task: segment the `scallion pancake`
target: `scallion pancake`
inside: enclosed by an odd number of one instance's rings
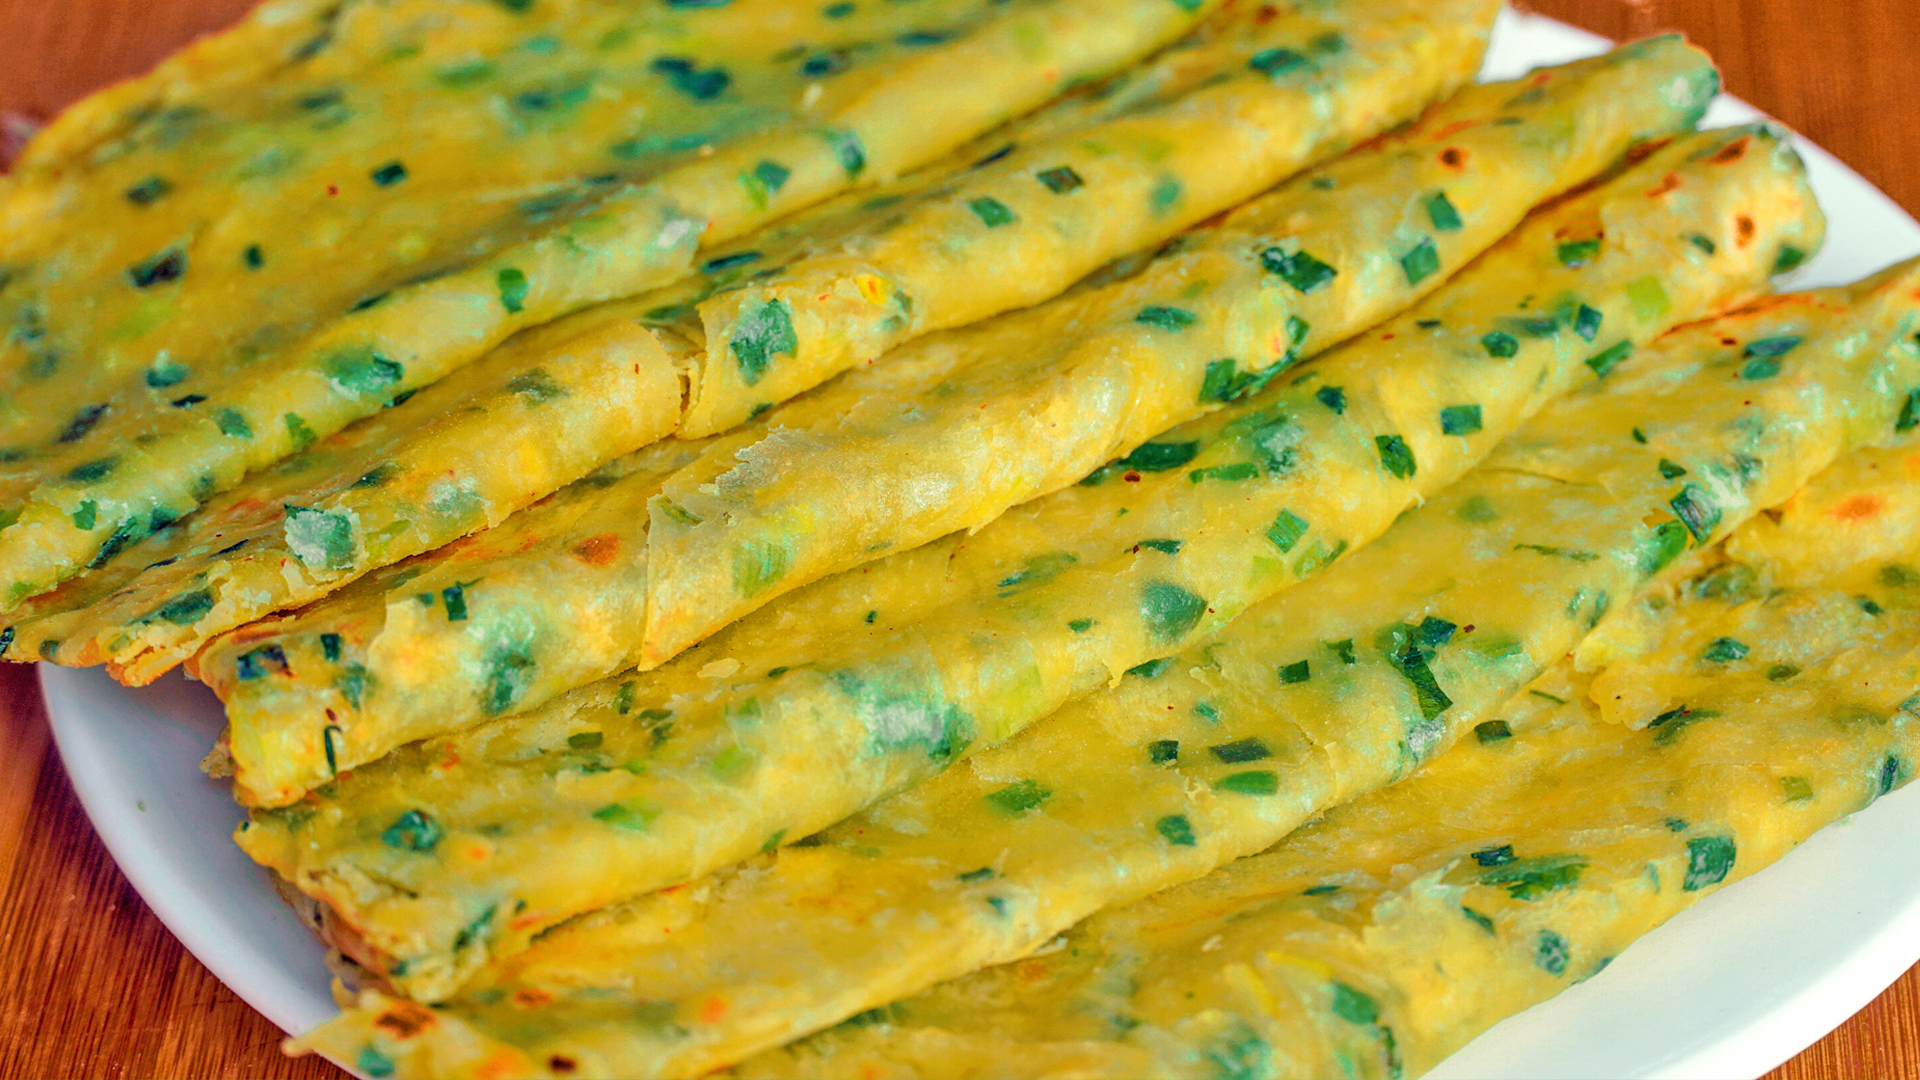
[[[9,604],[46,590],[293,451],[301,441],[277,419],[292,412],[321,438],[472,361],[513,333],[598,302],[632,296],[692,272],[695,252],[843,190],[924,164],[1055,95],[1072,79],[1101,76],[1189,29],[1212,5],[1152,0],[953,0],[940,6],[859,5],[834,17],[821,4],[763,0],[714,7],[553,5],[440,4],[338,4],[315,13],[316,30],[264,86],[229,86],[221,105],[189,103],[153,112],[95,150],[96,168],[34,172],[6,189],[0,223],[8,254],[0,316],[10,323],[0,381],[10,423],[0,490],[9,507],[0,536],[0,592]],[[568,174],[565,180],[505,184],[472,163],[497,156],[502,143],[516,144],[505,159]],[[809,50],[860,48],[869,57],[828,79],[808,68]],[[957,78],[984,76],[978,93],[950,93]],[[235,436],[230,415],[245,417],[253,438]]]
[[[335,941],[421,1000],[442,1000],[491,957],[513,953],[544,927],[645,890],[688,879],[819,829],[927,778],[1131,670],[1199,643],[1234,616],[1371,541],[1417,500],[1435,494],[1551,399],[1626,364],[1624,348],[1757,289],[1787,244],[1812,245],[1820,228],[1793,157],[1764,129],[1737,129],[1682,138],[1606,184],[1546,209],[1422,305],[1307,369],[1314,379],[1269,387],[1151,443],[1176,460],[1030,502],[986,528],[832,579],[741,624],[719,643],[655,673],[603,680],[525,714],[404,748],[283,810],[256,814],[238,837],[244,848],[326,906]],[[1518,339],[1512,356],[1489,356],[1483,341],[1547,289],[1577,292],[1608,328],[1589,342],[1575,308],[1559,331]],[[1598,216],[1607,222],[1607,250],[1592,262],[1569,266],[1558,253],[1562,228]],[[1465,401],[1481,405],[1481,431],[1448,433],[1441,412]],[[1666,306],[1640,311],[1632,285],[1657,274]],[[1725,246],[1711,261],[1686,236],[1705,229]],[[1678,185],[1649,197],[1671,175]]]
[[[1480,252],[1520,211],[1499,197],[1537,198],[1604,166],[1592,144],[1624,149],[1637,133],[1687,122],[1691,99],[1663,103],[1659,88],[1711,85],[1711,67],[1694,51],[1669,38],[1513,86],[1482,87],[1440,108],[1404,140],[1358,153],[1260,200],[1242,218],[1276,232],[1199,232],[1193,245],[1117,283],[1080,290],[1042,307],[922,341],[763,418],[760,426],[724,438],[674,477],[646,523],[637,518],[614,530],[622,548],[683,560],[670,579],[689,606],[679,624],[740,614],[793,585],[990,519],[1011,503],[1074,480],[1174,421],[1245,400],[1318,344],[1347,336],[1441,282],[1437,271],[1414,281],[1398,263],[1374,265],[1361,253],[1393,239],[1411,218],[1429,228],[1467,210],[1475,224],[1439,230],[1450,267]],[[462,621],[380,620],[322,605],[264,635],[214,644],[195,667],[228,705],[242,801],[275,806],[398,745],[506,712],[522,711],[644,659],[648,626],[583,616],[570,599],[614,590],[594,611],[643,605],[660,619],[659,575],[629,581],[573,565],[575,583],[548,594],[489,589],[485,580],[519,581],[512,555],[485,572],[466,564],[461,580],[477,578]],[[1268,253],[1302,240],[1295,219],[1310,221],[1316,250],[1350,268],[1305,292],[1268,266]],[[1171,327],[1140,323],[1141,311],[1189,312],[1160,303],[1204,272],[1224,275],[1201,324]],[[1264,367],[1220,377],[1219,337],[1246,334],[1264,351],[1270,331],[1278,351]],[[1422,186],[1450,149],[1467,156],[1445,213]],[[1023,587],[1066,565],[1060,545],[1041,540],[1035,568],[1018,563],[985,583],[1016,575]],[[272,679],[244,678],[243,655],[268,646],[302,658]],[[1204,490],[1176,475],[1174,489],[1228,500],[1249,463],[1229,463]],[[1484,358],[1488,327],[1458,340],[1420,327],[1414,350],[1439,339]],[[1599,328],[1572,326],[1572,311],[1531,322],[1554,331],[1568,315],[1568,344],[1584,348]],[[894,626],[908,619],[896,596],[854,610]],[[1613,274],[1562,266],[1552,240],[1545,255],[1574,288]],[[1589,147],[1536,169],[1540,139]],[[1521,292],[1470,318],[1530,322],[1505,313],[1527,298]],[[1677,265],[1718,273],[1697,248],[1676,247]],[[1378,202],[1381,215],[1353,218],[1335,196]],[[1363,484],[1383,474],[1370,443],[1358,455]],[[802,626],[781,647],[820,640],[808,619],[779,615]],[[1115,485],[1099,499],[1120,498],[1122,466],[1097,471]],[[387,607],[412,613],[412,590],[398,589]],[[695,604],[694,585],[717,574],[725,578]],[[799,527],[830,516],[844,534]],[[252,745],[279,747],[285,756],[252,757]],[[1035,430],[1033,415],[1053,418],[1052,429]],[[330,633],[339,644],[332,656],[318,642]],[[769,532],[787,517],[799,520],[791,531]],[[1133,450],[1142,463],[1164,450]],[[1620,347],[1612,335],[1591,351]],[[463,661],[414,663],[427,655]],[[326,728],[338,726],[327,757]]]

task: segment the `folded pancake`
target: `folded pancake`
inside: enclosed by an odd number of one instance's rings
[[[1019,508],[972,536],[962,534],[823,582],[730,629],[709,646],[656,672],[601,681],[519,716],[416,744],[343,776],[284,810],[257,813],[236,837],[245,849],[327,907],[332,936],[367,966],[421,1000],[443,999],[490,957],[513,953],[545,927],[628,896],[699,875],[821,828],[924,779],[1142,664],[1177,653],[1246,609],[1377,536],[1406,508],[1441,489],[1551,398],[1613,369],[1633,346],[1758,288],[1784,247],[1816,244],[1821,227],[1791,152],[1764,128],[1683,137],[1608,183],[1543,211],[1422,305],[1308,369],[1311,379],[1270,387],[1136,450],[1132,475],[1070,488]],[[1570,266],[1559,254],[1566,228],[1602,220],[1608,241],[1592,261]],[[1481,428],[1468,434],[1441,413],[1476,404]],[[1571,295],[1565,319],[1524,305]],[[300,660],[324,670],[317,646]]]
[[[1190,884],[1093,917],[1035,956],[946,984],[740,1066],[738,1075],[755,1077],[1220,1076],[1223,1064],[1270,1077],[1419,1076],[1495,1023],[1596,973],[1641,935],[1722,887],[1764,869],[1813,833],[1911,780],[1920,751],[1920,722],[1908,693],[1920,683],[1920,626],[1911,610],[1876,617],[1863,613],[1840,582],[1802,583],[1769,598],[1713,590],[1725,573],[1766,576],[1778,566],[1733,563],[1689,584],[1663,618],[1674,641],[1741,633],[1793,652],[1801,670],[1779,679],[1768,664],[1729,667],[1695,695],[1684,726],[1633,732],[1602,722],[1581,678],[1565,662],[1502,709],[1484,738],[1467,740],[1403,783],[1337,808],[1269,850]],[[357,1041],[330,1042],[327,1051],[349,1063],[365,1052],[402,1062],[409,1053],[387,1027]],[[454,1053],[514,1062],[520,1075],[561,1075],[553,1058],[529,1058],[473,1039]],[[1646,659],[1656,666],[1701,663],[1698,655],[1668,644]],[[476,1074],[414,1058],[397,1075]],[[416,1007],[387,1002],[387,1012],[411,1015]],[[1833,561],[1857,573],[1875,565]]]
[[[10,521],[0,532],[0,594],[15,603],[77,573],[120,535],[145,536],[155,513],[172,520],[298,446],[292,433],[260,423],[252,440],[235,439],[218,422],[230,412],[257,419],[295,412],[321,438],[470,362],[513,333],[588,305],[664,285],[692,271],[695,251],[862,182],[922,165],[1054,95],[1070,81],[1104,74],[1185,31],[1212,5],[1149,0],[952,0],[936,8],[756,0],[723,6],[532,4],[525,24],[512,5],[415,3],[335,5],[277,78],[219,100],[164,108],[92,150],[98,168],[39,171],[8,187],[0,221],[8,254],[0,314],[10,325],[0,385],[8,410],[0,488]],[[834,72],[814,67],[807,43],[863,57]],[[523,158],[565,179],[499,173]],[[73,521],[82,501],[98,507],[90,529]],[[980,93],[951,93],[959,78],[984,78]],[[522,132],[547,133],[522,152]]]
[[[713,380],[700,342],[711,342],[729,371],[736,367],[707,309],[736,303],[742,289],[777,288],[801,332],[781,377],[758,381],[758,409],[805,386],[792,359],[817,373],[873,356],[882,344],[1054,293],[1098,262],[1170,234],[1255,192],[1305,162],[1379,131],[1466,80],[1477,66],[1496,5],[1480,0],[1413,4],[1402,10],[1348,4],[1307,17],[1251,7],[1224,12],[1156,61],[1089,91],[1069,96],[943,161],[872,191],[839,198],[715,250],[690,281],[557,321],[546,333],[570,339],[614,319],[639,319],[657,339],[624,326],[625,348],[660,366],[666,348],[694,391]],[[319,573],[245,574],[228,590],[219,566],[133,575],[184,547],[174,534],[111,557],[81,584],[41,595],[15,612],[15,656],[85,664],[105,659],[121,678],[146,682],[194,652],[209,638],[276,611],[301,606],[370,569],[449,543],[475,525],[465,520],[423,523],[402,544],[351,537],[354,554]],[[670,431],[683,406],[678,388],[656,375],[654,396],[636,402],[646,424],[610,423],[587,456],[536,475],[476,475],[460,454],[417,462],[424,476],[448,466],[488,510],[488,525],[607,459]],[[570,433],[594,433],[595,414],[546,409],[474,426],[498,440],[538,445]],[[996,191],[1019,217],[962,246],[949,218]],[[277,529],[280,504],[311,506],[312,497],[280,498],[256,479],[219,498],[260,510],[259,529]],[[212,591],[191,625],[154,627],[153,611],[212,581]],[[317,485],[328,496],[388,461],[370,445],[359,463],[335,454],[337,483]],[[189,528],[229,538],[207,552],[230,546],[235,524],[225,510],[189,517]],[[531,373],[547,359],[533,343],[557,339],[537,336],[518,343],[519,369]],[[1007,168],[1021,169],[1020,186],[1050,193],[1032,206],[1005,191]],[[1065,200],[1031,175],[1033,154],[1062,163],[1045,172]],[[840,291],[880,301],[827,312]],[[1316,55],[1280,73],[1276,54],[1297,56],[1285,43]],[[981,288],[976,263],[995,266],[998,288]],[[710,414],[717,395],[700,392],[690,409]],[[913,281],[912,299],[875,275],[884,269],[890,281]],[[848,339],[820,340],[814,331],[829,325]],[[276,479],[305,467],[289,461],[276,467]],[[402,415],[384,415],[367,423],[401,426]],[[1144,188],[1180,195],[1155,202]],[[353,526],[354,506],[333,507]],[[403,422],[423,423],[418,405]],[[860,269],[843,272],[857,250]],[[343,437],[365,445],[351,427]],[[742,403],[728,423],[749,413]]]
[[[1153,244],[1265,190],[1301,167],[1385,131],[1467,83],[1477,71],[1497,4],[1482,0],[1347,0],[1283,15],[1250,3],[1213,22],[1211,36],[1173,54],[1183,68],[1220,71],[1182,97],[1145,102],[1116,119],[1036,140],[1011,138],[977,171],[896,210],[886,229],[825,249],[702,303],[699,312],[708,355],[694,384],[686,430],[696,436],[733,428],[755,409],[788,398],[909,339],[1050,298],[1112,257]]]
[[[1847,455],[1788,501],[1740,530],[1726,544],[1735,565],[1700,585],[1706,592],[1752,598],[1766,587],[1819,586],[1831,594],[1821,610],[1808,609],[1802,618],[1849,626],[1861,612],[1877,617],[1890,608],[1910,610],[1920,606],[1920,572],[1910,560],[1920,525],[1911,486],[1916,447],[1912,435],[1902,432],[1887,446]],[[1605,667],[1592,681],[1592,696],[1600,718],[1640,730],[1686,716],[1692,700],[1713,686],[1727,671],[1759,668],[1782,680],[1813,664],[1800,636],[1770,637],[1764,612],[1758,608],[1742,609],[1750,619],[1731,616],[1704,627],[1683,630],[1669,625],[1657,600],[1634,611],[1577,651],[1575,661],[1585,669]],[[1903,370],[1895,370],[1889,380],[1895,389],[1917,383]],[[1914,347],[1910,332],[1904,345]]]
[[[1195,234],[1196,253],[1175,252],[1130,278],[955,333],[927,338],[763,418],[763,426],[728,436],[672,481],[671,498],[616,530],[621,547],[681,560],[669,583],[694,619],[748,610],[788,587],[955,529],[981,526],[1011,503],[1071,481],[1168,425],[1252,393],[1300,356],[1363,328],[1441,282],[1438,272],[1413,280],[1402,267],[1363,256],[1406,229],[1406,215],[1431,228],[1435,169],[1454,177],[1442,241],[1448,267],[1483,251],[1525,207],[1501,200],[1541,198],[1605,167],[1594,146],[1623,150],[1638,132],[1672,130],[1703,100],[1648,88],[1696,87],[1709,94],[1714,77],[1703,57],[1671,38],[1529,78],[1532,87],[1480,87],[1440,107],[1412,134],[1354,154],[1239,211],[1245,229]],[[402,744],[505,712],[523,710],[640,661],[651,644],[645,623],[605,621],[569,607],[566,597],[660,611],[659,577],[616,579],[587,564],[570,566],[581,584],[554,595],[498,590],[460,621],[381,618],[364,593],[348,606],[325,604],[275,625],[273,638],[254,633],[212,645],[195,668],[227,705],[242,801],[280,806],[332,776]],[[1172,285],[1203,271],[1225,281],[1205,323],[1176,331],[1136,322]],[[1303,293],[1262,264],[1263,253],[1304,234],[1322,254],[1349,253],[1347,273]],[[1206,382],[1219,368],[1219,337],[1241,335],[1278,342],[1264,367]],[[244,679],[243,655],[269,645],[295,661],[276,679]],[[431,570],[441,588],[476,577],[517,580],[511,554],[483,575],[472,565]],[[806,531],[769,532],[783,515],[831,522],[846,534]],[[1332,196],[1378,203],[1380,215],[1347,215]],[[411,585],[390,595],[385,608],[413,613]],[[735,566],[767,587],[742,600]],[[718,573],[717,596],[695,602],[694,586]],[[330,767],[322,736],[330,724],[341,728]],[[1451,148],[1461,155],[1460,170],[1433,161]],[[424,657],[478,657],[473,663],[415,662]],[[700,543],[716,545],[723,561],[698,557]],[[756,476],[765,507],[747,504]],[[317,645],[326,634],[341,644],[331,654]],[[1053,427],[1036,431],[1033,416],[1050,417]],[[279,753],[254,759],[252,746]],[[1440,151],[1427,138],[1448,135]]]
[[[896,381],[883,369],[864,382],[860,406],[831,427],[773,433],[708,455],[706,463],[669,482],[650,523],[648,622],[640,663],[653,666],[779,594],[887,550],[917,545],[956,529],[976,528],[1016,503],[1071,484],[1100,463],[1223,401],[1250,393],[1301,357],[1337,343],[1427,293],[1515,225],[1530,207],[1605,169],[1633,140],[1665,136],[1691,125],[1718,86],[1709,60],[1676,38],[1658,38],[1508,83],[1471,87],[1433,110],[1417,125],[1289,183],[1079,308],[1020,313],[1033,330],[1025,347],[982,349],[977,341],[932,340],[916,348],[951,352],[939,380]]]
[[[93,571],[12,609],[0,646],[12,659],[43,659],[74,666],[103,663],[124,683],[143,685],[197,652],[208,639],[272,613],[319,599],[374,567],[391,564],[489,527],[604,463],[673,432],[679,416],[679,364],[634,314],[611,305],[525,332],[483,359],[370,418],[319,441],[175,523],[107,558]],[[241,438],[255,437],[251,420],[237,413],[223,419]],[[271,420],[294,430],[305,426],[298,413]],[[83,503],[79,514],[97,514],[95,504]]]
[[[1751,523],[1729,540],[1729,554],[1740,563],[1767,566],[1773,581],[1794,587],[1822,580],[1905,607],[1920,597],[1906,587],[1920,584],[1920,577],[1901,559],[1907,555],[1911,537],[1920,533],[1920,439],[1915,409],[1904,402],[1896,424],[1897,438],[1888,446],[1847,455],[1763,519]],[[1849,579],[1836,578],[1836,565],[1856,567]],[[1919,406],[1920,385],[1904,391]]]
[[[1852,440],[1887,436],[1900,407],[1885,378],[1920,379],[1920,358],[1901,329],[1919,312],[1920,263],[1846,289],[1799,297],[1680,331],[1625,365],[1607,382],[1552,405],[1473,472],[1397,522],[1381,540],[1246,614],[1210,640],[1073,705],[1016,738],[773,857],[558,927],[463,990],[451,1012],[540,1062],[559,1054],[590,1075],[692,1075],[982,966],[1020,958],[1085,916],[1263,850],[1318,813],[1393,782],[1475,729],[1497,733],[1503,702],[1563,657],[1610,608],[1677,560],[1690,543],[1706,545],[1789,494]],[[1697,475],[1751,461],[1738,488],[1720,493],[1715,520],[1693,535],[1676,462]],[[1764,380],[1742,379],[1743,350],[1796,333],[1807,341]],[[1790,646],[1809,668],[1822,645],[1812,639]]]

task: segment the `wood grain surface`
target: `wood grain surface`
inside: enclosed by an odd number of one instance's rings
[[[174,940],[120,874],[91,828],[54,754],[33,671],[9,665],[0,671],[0,1077],[344,1077],[319,1058],[287,1059],[276,1049],[282,1034],[225,988]],[[1920,0],[1534,0],[1533,8],[1618,39],[1679,29],[1716,56],[1730,89],[1829,148],[1914,213],[1920,207],[1920,79],[1913,78],[1911,58],[1920,50]],[[249,0],[0,0],[0,114],[40,120],[91,89],[143,70],[171,49],[238,16]],[[1852,1020],[1771,1075],[1779,1080],[1920,1079],[1920,968],[1914,969]]]

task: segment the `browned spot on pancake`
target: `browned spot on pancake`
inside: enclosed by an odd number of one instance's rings
[[[514,1004],[523,1008],[537,1008],[552,1003],[553,997],[549,992],[533,987],[524,987],[515,991],[512,997]]]
[[[595,567],[604,567],[613,562],[619,552],[620,538],[617,533],[603,533],[589,538],[574,547],[571,552],[583,562]]]
[[[1629,164],[1636,163],[1643,160],[1669,145],[1673,141],[1670,137],[1640,142],[1629,148],[1625,156]]]
[[[396,1038],[408,1039],[435,1025],[436,1019],[429,1010],[410,1003],[399,1003],[382,1012],[375,1022],[375,1026],[389,1032]]]
[[[1712,164],[1728,164],[1739,160],[1745,156],[1751,141],[1749,137],[1743,137],[1724,147],[1713,155],[1709,160]]]
[[[225,643],[244,644],[253,641],[278,636],[281,628],[270,620],[244,626],[231,632],[225,639]]]

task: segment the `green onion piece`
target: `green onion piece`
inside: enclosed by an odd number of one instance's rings
[[[1036,179],[1055,195],[1066,194],[1085,186],[1085,181],[1072,167],[1063,165],[1036,173]]]
[[[1299,292],[1309,294],[1331,282],[1338,273],[1333,267],[1303,251],[1290,254],[1277,247],[1270,247],[1261,252],[1261,261],[1264,268],[1280,277]]]
[[[1482,431],[1482,413],[1481,406],[1473,404],[1447,407],[1440,410],[1440,424],[1443,434],[1464,436]]]
[[[1153,305],[1144,308],[1136,314],[1134,321],[1140,324],[1170,331],[1184,330],[1198,322],[1198,317],[1190,311],[1170,306]]]
[[[1187,818],[1181,815],[1171,815],[1160,818],[1155,824],[1155,830],[1170,844],[1176,846],[1194,846],[1196,842],[1191,824]]]
[[[969,201],[968,206],[979,219],[989,228],[1007,225],[1017,220],[1013,211],[1003,203],[996,199],[982,196]]]
[[[1416,474],[1417,466],[1412,451],[1399,435],[1377,435],[1374,440],[1383,468],[1390,474],[1399,479],[1407,479]]]
[[[1688,864],[1683,884],[1683,891],[1694,891],[1723,882],[1737,860],[1737,848],[1733,837],[1728,834],[1692,838],[1687,841]]]
[[[1441,263],[1437,249],[1431,238],[1423,237],[1419,243],[1399,260],[1409,286],[1416,286],[1422,281],[1440,269]]]
[[[1023,779],[986,795],[985,800],[999,810],[1011,814],[1019,814],[1038,808],[1054,794],[1049,788],[1032,779]]]

